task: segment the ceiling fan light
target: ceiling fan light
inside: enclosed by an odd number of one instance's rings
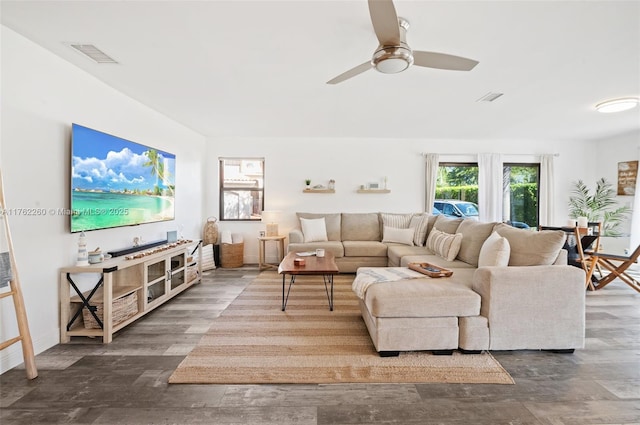
[[[598,112],[605,113],[610,113],[619,112],[631,109],[637,106],[639,102],[638,98],[631,97],[625,98],[616,99],[605,101],[596,105],[595,107]]]
[[[385,47],[375,52],[371,62],[375,69],[382,73],[391,74],[401,72],[405,70],[413,64],[413,56],[411,50],[400,46],[395,47]]]

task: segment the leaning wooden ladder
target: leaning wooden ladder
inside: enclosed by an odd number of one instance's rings
[[[13,338],[0,342],[0,351],[18,342],[22,342],[22,349],[27,378],[32,379],[36,378],[38,374],[36,366],[32,341],[29,329],[25,306],[21,289],[14,255],[8,220],[7,210],[5,206],[4,191],[1,171],[0,174],[0,219],[3,223],[3,228],[0,226],[0,236],[6,240],[6,245],[2,242],[1,246],[8,246],[8,261],[0,261],[0,268],[3,275],[8,277],[9,283],[9,291],[0,292],[0,301],[5,298],[12,297],[18,326],[19,335]],[[0,280],[0,288],[4,283]]]

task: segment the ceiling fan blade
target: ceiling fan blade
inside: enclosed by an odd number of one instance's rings
[[[414,65],[439,69],[463,71],[469,71],[475,67],[479,62],[471,59],[447,54],[434,52],[418,51],[414,50],[413,53],[414,61]]]
[[[371,62],[368,61],[355,67],[339,75],[331,80],[326,83],[328,84],[336,84],[358,75],[372,68]]]
[[[370,14],[374,30],[381,46],[390,45],[400,45],[400,33],[398,17],[392,0],[368,0]]]

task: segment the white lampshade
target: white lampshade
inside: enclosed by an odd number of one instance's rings
[[[261,220],[264,223],[266,223],[266,236],[278,236],[278,222],[280,214],[280,211],[262,211]]]

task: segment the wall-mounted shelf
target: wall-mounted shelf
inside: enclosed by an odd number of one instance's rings
[[[388,189],[359,189],[358,188],[357,193],[375,193],[380,194],[389,193],[392,191]]]
[[[333,189],[305,189],[304,188],[303,193],[335,193],[335,190]]]

